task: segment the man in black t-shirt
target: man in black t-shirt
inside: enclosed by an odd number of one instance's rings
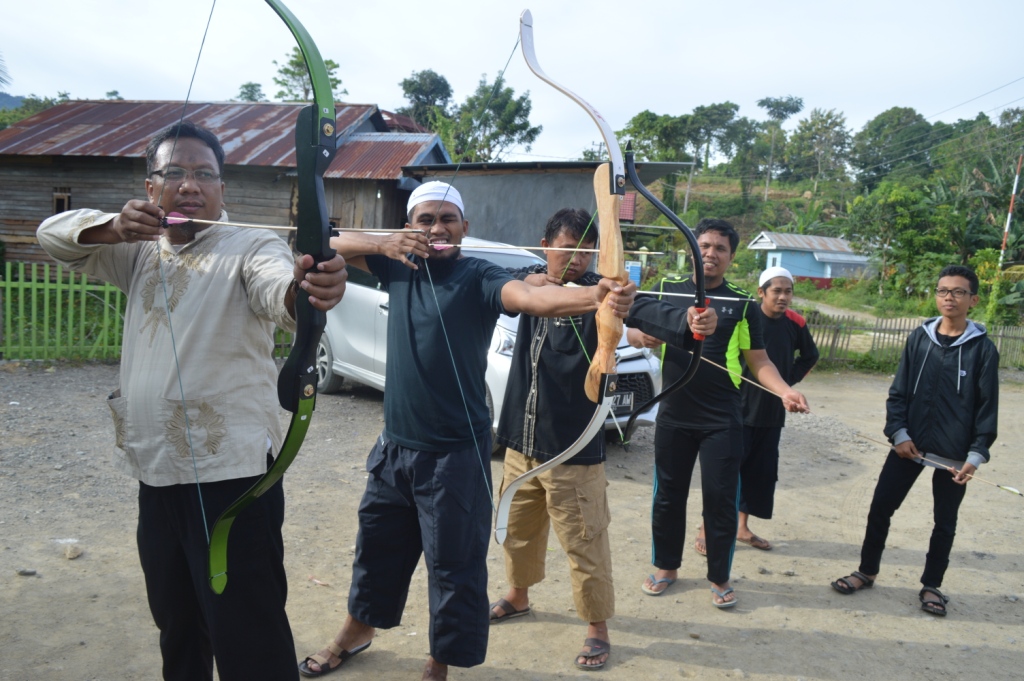
[[[739,236],[725,220],[704,219],[694,229],[702,255],[707,295],[718,316],[716,333],[705,341],[703,355],[710,361],[702,363],[693,380],[664,400],[658,415],[655,434],[655,489],[652,512],[653,562],[655,570],[642,584],[643,593],[657,597],[675,581],[682,559],[686,522],[686,503],[693,469],[699,455],[701,465],[704,523],[707,533],[708,578],[713,593],[712,604],[720,608],[733,607],[737,601],[729,582],[737,524],[738,472],[743,453],[742,424],[739,389],[742,358],[760,383],[781,394],[788,411],[808,411],[805,398],[785,383],[763,349],[759,313],[749,294],[727,282],[724,276],[735,256]],[[651,336],[641,317],[647,296],[639,298],[626,324],[638,328],[627,336],[634,346],[656,347],[661,341]],[[663,354],[663,372],[666,383],[671,383],[687,369],[691,356],[687,351],[666,344]],[[694,280],[677,278],[662,281],[662,292],[696,294]],[[688,305],[687,298],[673,298],[680,305]]]
[[[753,533],[748,526],[749,515],[764,519],[772,518],[775,487],[778,477],[779,443],[787,414],[780,398],[761,388],[745,381],[741,386],[744,421],[744,455],[740,470],[740,499],[737,541],[762,550],[771,550],[771,543]],[[817,362],[819,354],[805,319],[789,307],[793,297],[793,276],[783,267],[770,267],[760,275],[758,292],[765,349],[779,373],[790,386],[799,383]],[[757,382],[749,371],[744,371],[745,378]]]
[[[422,555],[427,565],[430,615],[429,655],[422,679],[444,679],[449,665],[468,667],[483,663],[489,634],[486,557],[491,515],[490,430],[484,378],[487,352],[498,315],[526,313],[541,317],[586,314],[608,304],[620,318],[627,315],[636,287],[631,283],[624,287],[607,278],[585,288],[538,287],[513,279],[504,268],[477,258],[463,257],[458,247],[469,228],[459,192],[444,182],[429,182],[417,188],[409,198],[407,230],[385,236],[346,231],[330,243],[352,266],[375,273],[390,294],[385,399],[385,427],[367,460],[368,484],[359,508],[359,526],[346,621],[332,643],[319,653],[306,658],[298,667],[305,676],[320,676],[370,645],[376,629],[399,625],[413,571]]]

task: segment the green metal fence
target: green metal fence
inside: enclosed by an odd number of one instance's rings
[[[119,357],[125,305],[125,295],[114,286],[89,281],[87,277],[49,264],[6,263],[2,285],[3,337],[0,349],[5,359],[33,360],[50,359],[109,359]]]
[[[126,297],[123,292],[112,285],[93,280],[59,266],[37,263],[5,263],[4,276],[0,284],[0,333],[0,358],[9,360],[99,359],[113,360],[120,358]],[[290,349],[293,335],[278,328],[275,334],[275,357],[286,357]]]

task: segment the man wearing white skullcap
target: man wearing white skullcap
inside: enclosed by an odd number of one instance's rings
[[[464,216],[465,210],[461,196],[457,189],[446,183],[438,181],[433,181],[422,184],[411,193],[407,206],[407,214],[411,215],[413,208],[421,203],[429,201],[442,201],[454,204]]]
[[[481,664],[485,658],[489,625],[486,558],[489,540],[492,494],[490,475],[491,427],[484,374],[494,327],[499,314],[556,317],[585,314],[608,304],[619,317],[626,318],[636,290],[632,282],[624,287],[607,278],[589,287],[533,286],[513,278],[505,269],[484,259],[464,256],[458,248],[469,229],[460,192],[444,182],[429,182],[416,189],[409,198],[406,230],[386,235],[344,231],[330,243],[352,266],[373,273],[389,295],[384,429],[369,456],[367,488],[359,508],[359,526],[346,621],[330,646],[299,663],[300,673],[314,677],[333,670],[370,645],[376,629],[400,625],[412,574],[422,554],[427,567],[430,617],[429,655],[422,679],[445,679],[449,665],[468,667]]]
[[[744,382],[741,386],[744,421],[744,456],[740,469],[740,499],[737,541],[762,550],[771,550],[771,543],[753,533],[747,525],[750,515],[766,520],[772,518],[775,486],[778,478],[779,444],[786,417],[786,411],[780,398],[756,386]],[[804,317],[789,307],[793,297],[793,276],[786,268],[770,266],[759,277],[758,295],[761,300],[762,330],[766,353],[790,387],[800,382],[816,363],[819,354]],[[756,383],[757,379],[746,369],[744,376]]]

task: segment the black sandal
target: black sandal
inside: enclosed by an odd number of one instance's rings
[[[603,662],[595,664],[586,664],[589,660],[606,654],[610,656],[611,644],[596,638],[587,638],[583,644],[590,649],[589,652],[580,651],[574,660],[574,665],[581,670],[590,671],[594,671],[602,669],[607,664],[608,658]],[[578,661],[580,657],[584,658],[583,662]]]
[[[832,588],[844,595],[851,595],[860,590],[872,588],[875,582],[859,571],[854,571],[849,576],[841,578],[831,583]],[[855,578],[861,581],[860,585],[856,586],[850,581],[850,577]]]
[[[924,586],[919,593],[919,599],[921,602],[921,609],[930,614],[941,617],[945,617],[947,613],[945,605],[949,602],[949,598],[944,595],[936,588]],[[931,594],[938,597],[940,601],[933,601],[924,599],[926,594]]]

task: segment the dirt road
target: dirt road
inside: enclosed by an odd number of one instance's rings
[[[964,506],[944,591],[953,598],[945,621],[919,611],[917,595],[930,526],[930,488],[922,479],[896,517],[877,587],[849,598],[838,595],[827,584],[856,568],[867,507],[886,449],[856,436],[858,431],[880,440],[888,378],[815,372],[803,385],[815,414],[792,418],[783,438],[783,458],[774,520],[752,522],[753,529],[776,545],[770,553],[739,545],[732,568],[740,605],[730,612],[712,609],[703,559],[687,546],[680,580],[661,598],[646,597],[638,588],[649,569],[652,434],[643,430],[628,453],[613,447],[608,460],[617,614],[610,624],[613,648],[609,667],[595,676],[610,681],[701,679],[1016,679],[1024,668],[1024,546],[1020,540],[1024,499],[972,482]],[[96,365],[45,369],[0,363],[0,681],[159,679],[157,633],[148,611],[134,540],[136,483],[112,471],[112,428],[103,398],[116,383],[116,366]],[[288,513],[284,532],[291,589],[289,607],[299,658],[320,648],[334,634],[344,614],[355,532],[355,509],[365,480],[364,459],[382,425],[380,393],[348,386],[338,395],[322,396],[303,450],[286,477]],[[568,677],[595,677],[570,666],[586,630],[573,611],[565,558],[557,544],[551,544],[547,580],[532,590],[533,614],[493,628],[487,663],[471,670],[452,670],[451,679],[552,681]],[[422,567],[416,572],[403,625],[379,634],[372,647],[331,679],[417,680],[427,652],[426,577]],[[1024,393],[1019,383],[1005,383],[1001,393],[1000,434],[992,460],[979,474],[1024,488],[1024,458],[1017,452],[1024,433]],[[495,599],[506,591],[500,547],[493,545],[489,557],[491,592]],[[699,479],[696,475],[686,522],[691,531],[699,521]]]

